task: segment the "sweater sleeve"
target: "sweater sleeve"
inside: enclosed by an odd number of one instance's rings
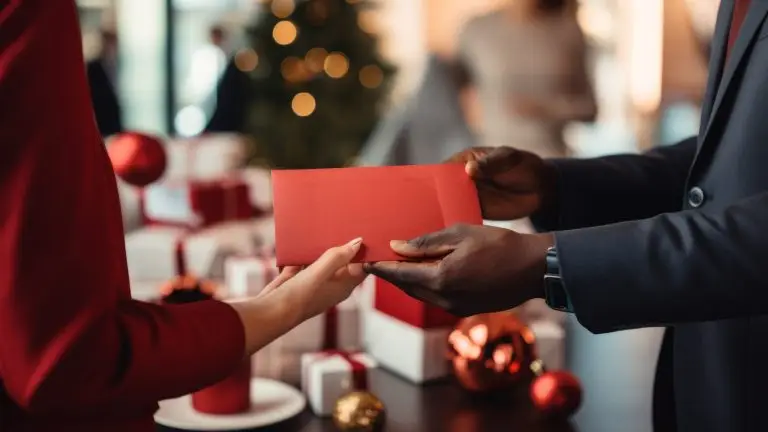
[[[158,306],[130,300],[119,200],[114,175],[96,126],[87,86],[74,0],[9,0],[0,3],[0,215],[0,390],[28,412],[44,415],[54,413],[76,416],[84,414],[152,410],[158,400],[185,394],[226,377],[244,357],[244,330],[236,312],[228,305],[213,301],[177,306]]]

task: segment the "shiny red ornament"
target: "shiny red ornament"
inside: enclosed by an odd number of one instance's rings
[[[530,390],[530,394],[534,407],[544,415],[558,417],[568,417],[575,413],[581,405],[583,393],[582,387],[578,379],[573,375],[564,371],[555,371],[553,372],[546,372],[536,378],[531,385]]]
[[[450,350],[449,354],[457,380],[461,386],[470,391],[483,392],[506,388],[517,383],[531,375],[530,365],[536,357],[534,334],[513,314],[508,312],[478,315],[461,320],[449,336],[448,341]]]
[[[144,187],[158,180],[165,172],[167,161],[166,153],[162,143],[158,138],[140,133],[130,132],[121,134],[115,137],[108,143],[107,151],[115,172],[123,181],[137,187]]]

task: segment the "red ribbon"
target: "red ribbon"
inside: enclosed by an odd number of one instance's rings
[[[324,351],[331,351],[339,349],[338,342],[338,309],[336,305],[326,311],[324,318],[324,329],[322,349]]]
[[[368,390],[368,369],[364,364],[354,358],[354,356],[360,354],[359,352],[354,352],[352,353],[339,350],[327,350],[318,353],[314,361],[309,363],[304,371],[304,375],[307,380],[307,392],[310,393],[309,388],[308,371],[310,366],[316,362],[334,356],[339,356],[349,364],[351,368],[352,386],[352,390]]]
[[[187,269],[185,253],[185,238],[186,237],[182,236],[177,239],[175,247],[175,258],[176,272],[177,276],[183,276],[187,275]]]

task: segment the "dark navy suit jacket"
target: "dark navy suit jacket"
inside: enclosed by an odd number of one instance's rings
[[[657,372],[656,398],[672,401],[677,415],[665,416],[657,410],[656,430],[752,432],[768,428],[768,212],[768,0],[753,0],[738,38],[726,63],[725,52],[734,0],[723,0],[714,36],[709,69],[710,73],[699,136],[643,155],[612,156],[594,159],[554,161],[560,172],[559,211],[535,216],[538,226],[555,231],[565,284],[579,321],[595,334],[638,327],[668,326]]]

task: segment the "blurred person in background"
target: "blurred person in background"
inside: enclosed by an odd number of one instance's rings
[[[107,137],[123,131],[121,108],[116,89],[118,81],[118,41],[116,32],[109,29],[101,29],[100,34],[100,47],[98,55],[87,63],[86,67],[92,102],[98,128],[103,137]]]
[[[81,432],[155,432],[153,417],[159,401],[193,392],[226,378],[243,360],[303,321],[346,299],[365,276],[360,265],[349,264],[360,248],[362,238],[331,249],[307,269],[287,268],[259,296],[228,303],[212,300],[180,305],[160,305],[131,300],[120,208],[114,172],[95,122],[87,85],[75,0],[14,0],[0,3],[0,99],[9,109],[0,110],[0,364],[0,432],[76,431]]]
[[[562,131],[569,122],[590,122],[595,119],[597,110],[593,90],[587,72],[587,45],[575,15],[577,4],[576,0],[511,0],[504,8],[470,20],[460,35],[458,68],[459,80],[472,87],[480,107],[481,123],[481,145],[488,146],[514,145],[543,157],[562,157],[568,154]]]
[[[201,108],[209,119],[215,107],[216,89],[228,62],[229,52],[227,45],[227,33],[223,26],[215,25],[209,29],[208,42],[193,52],[189,74],[186,81],[186,92],[190,103]]]
[[[593,122],[598,111],[587,69],[587,47],[584,35],[576,19],[577,0],[511,0],[503,8],[471,20],[461,33],[459,42],[458,79],[476,95],[481,118],[480,145],[491,147],[511,145],[546,158],[556,158],[570,156],[563,136],[564,128],[571,122]],[[552,319],[561,319],[541,301],[535,300],[516,311],[526,320],[547,316]],[[519,220],[497,223],[500,226],[522,232],[534,232],[528,218]]]

